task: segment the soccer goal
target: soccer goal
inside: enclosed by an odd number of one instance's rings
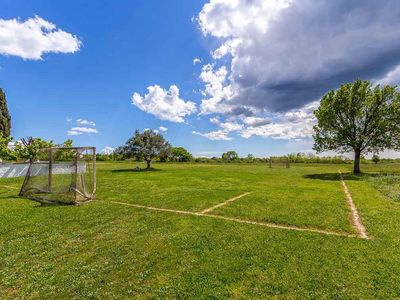
[[[75,147],[73,148],[48,148],[40,149],[35,158],[31,161],[24,181],[20,192],[20,196],[46,203],[77,204],[89,201],[95,199],[96,185],[96,149],[93,147]]]
[[[270,156],[268,161],[269,165],[269,168],[279,167],[282,168],[290,168],[290,161],[289,157],[284,156],[282,157],[274,156]]]

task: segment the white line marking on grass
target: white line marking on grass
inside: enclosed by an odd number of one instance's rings
[[[4,185],[0,185],[0,188],[6,188],[11,189],[18,190],[21,188],[17,187]]]
[[[354,203],[351,195],[345,182],[342,174],[339,169],[339,173],[341,181],[341,182],[346,198],[351,210],[352,220],[352,224],[353,226],[356,230],[360,238],[369,239],[366,229],[362,223],[361,219],[359,215],[356,207]]]
[[[215,209],[225,205],[229,203],[239,199],[245,196],[250,194],[252,192],[247,192],[245,193],[240,195],[227,200],[223,202],[209,208],[202,211],[201,213],[204,214],[209,212]]]
[[[295,226],[272,223],[260,222],[245,220],[217,215],[207,214],[196,212],[178,210],[162,208],[158,208],[149,206],[140,205],[127,203],[115,201],[111,201],[111,203],[128,206],[145,209],[157,211],[170,212],[180,214],[190,215],[202,217],[207,217],[211,218],[224,220],[228,221],[232,221],[238,223],[256,225],[265,227],[296,231],[316,233],[328,235],[333,235],[335,236],[359,238],[359,236],[331,231],[319,229],[307,228],[303,228]]]

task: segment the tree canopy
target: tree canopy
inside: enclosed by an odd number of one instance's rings
[[[135,158],[139,160],[144,159],[147,164],[147,169],[151,169],[150,168],[151,161],[155,158],[161,156],[159,155],[166,152],[171,148],[170,144],[166,141],[162,135],[151,130],[146,130],[142,133],[136,130],[133,137],[127,140],[124,146],[119,147],[116,151],[117,153],[122,154],[126,157],[131,158]]]
[[[318,152],[333,150],[341,153],[354,151],[354,173],[360,173],[360,159],[361,155],[373,152],[377,153],[385,149],[399,149],[400,125],[400,95],[395,86],[386,85],[382,86],[378,85],[374,87],[369,81],[356,80],[354,83],[350,83],[343,85],[337,90],[332,90],[322,97],[321,103],[318,109],[314,112],[317,119],[317,125],[314,126],[314,149]]]
[[[9,113],[6,98],[4,91],[0,88],[0,133],[1,133],[3,137],[8,137],[10,136],[11,124],[11,117]]]
[[[9,148],[9,144],[12,140],[12,137],[8,136],[9,137],[3,137],[2,133],[0,131],[0,159],[3,160],[15,160],[16,158],[13,151]]]
[[[20,159],[29,159],[29,161],[32,161],[36,159],[41,159],[38,156],[40,149],[45,148],[53,147],[54,145],[55,144],[51,141],[46,141],[40,138],[27,137],[22,139],[15,144],[15,152],[16,156]]]
[[[231,162],[237,160],[239,156],[238,155],[236,151],[228,151],[222,154],[222,160],[224,161]]]
[[[185,148],[181,147],[172,147],[171,150],[171,160],[179,162],[188,162],[192,161],[193,157]]]

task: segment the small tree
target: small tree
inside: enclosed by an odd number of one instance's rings
[[[72,149],[63,149],[55,152],[55,159],[58,160],[62,161],[66,161],[70,160],[76,156],[76,151],[75,151]],[[67,139],[63,144],[59,145],[58,146],[58,147],[65,148],[72,148],[73,146],[73,140],[71,139]]]
[[[0,87],[0,133],[1,133],[3,137],[8,137],[10,136],[11,124],[11,117],[9,113],[7,105],[6,96],[3,90]]]
[[[380,156],[379,158],[378,154],[374,154],[372,157],[372,161],[376,164],[380,161]]]
[[[160,156],[160,154],[166,151],[170,148],[170,144],[166,141],[162,135],[151,130],[145,130],[142,134],[136,129],[134,136],[127,141],[125,145],[118,148],[116,152],[122,154],[127,158],[133,157],[139,160],[144,159],[147,164],[147,169],[150,169],[151,161],[155,158]]]
[[[233,151],[228,151],[224,153],[223,152],[222,157],[223,161],[231,162],[234,161],[238,159],[238,155],[237,152]]]
[[[255,159],[254,155],[250,154],[248,154],[245,160],[248,162],[253,162]]]
[[[40,138],[26,137],[28,138],[23,138],[15,144],[15,152],[16,156],[20,159],[27,159],[31,162],[36,159],[40,159],[40,157],[38,157],[39,151],[40,149],[45,148],[53,147],[54,145],[52,141],[46,141]]]
[[[320,107],[314,112],[317,119],[317,125],[314,126],[314,149],[318,152],[329,150],[334,150],[342,153],[352,151],[354,152],[354,173],[360,173],[360,161],[361,155],[373,152],[379,152],[385,149],[399,149],[400,123],[400,96],[395,87],[389,85],[372,87],[371,82],[358,80],[353,83],[349,83],[341,86],[337,91],[333,90],[322,97]]]
[[[0,157],[1,161],[6,160],[15,160],[16,158],[14,152],[9,148],[9,144],[12,140],[12,137],[3,137],[2,133],[0,131]]]
[[[171,150],[171,156],[172,160],[179,162],[188,162],[192,161],[193,157],[185,148],[181,147],[172,147]]]

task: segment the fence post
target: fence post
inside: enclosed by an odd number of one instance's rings
[[[96,149],[94,146],[93,151],[93,196],[92,194],[93,199],[94,199],[96,191]]]
[[[272,168],[272,158],[270,155],[269,160],[269,168]]]
[[[48,178],[48,192],[51,192],[52,190],[52,171],[53,161],[53,157],[52,148],[50,148],[49,151],[49,160],[48,173],[49,171]]]

